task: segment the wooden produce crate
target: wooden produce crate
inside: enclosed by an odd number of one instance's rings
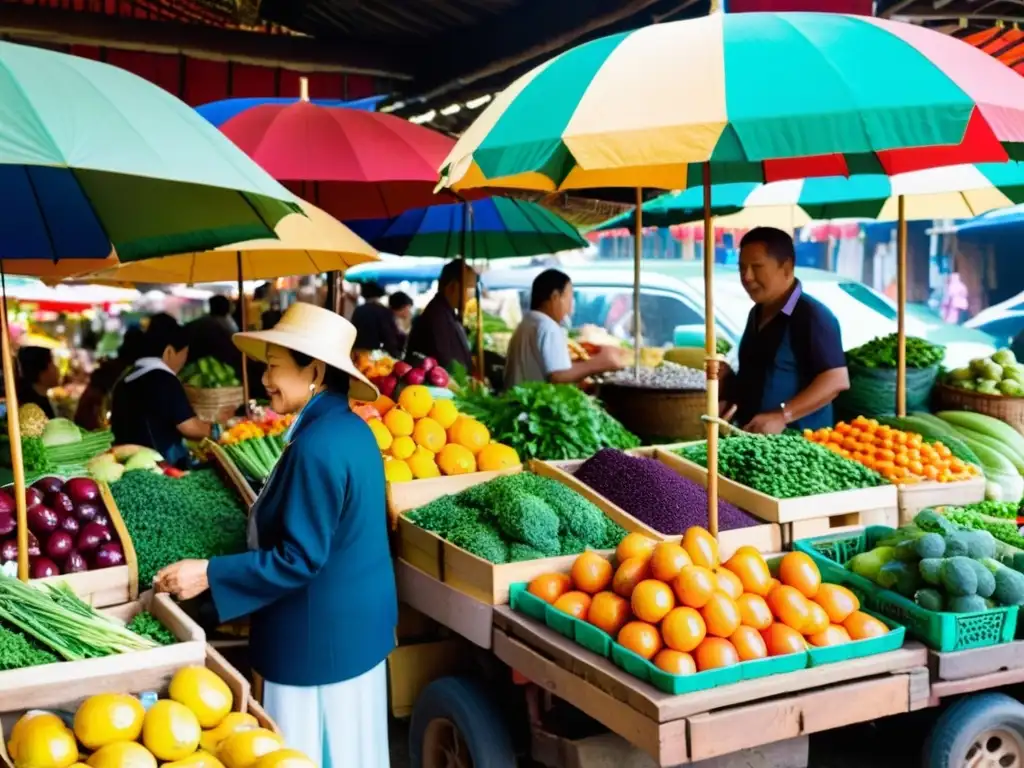
[[[207,454],[213,466],[227,486],[233,488],[247,508],[251,508],[255,502],[257,495],[251,485],[223,447],[206,437],[202,442],[201,447]]]
[[[45,708],[107,690],[156,690],[167,683],[175,670],[184,666],[204,663],[206,656],[206,640],[204,631],[188,617],[168,595],[146,592],[140,600],[103,611],[108,615],[126,622],[139,612],[148,610],[180,640],[177,644],[148,650],[74,662],[67,661],[28,668],[0,672],[0,712],[33,708]]]
[[[682,535],[663,534],[640,521],[576,478],[573,474],[584,461],[574,460],[570,461],[534,461],[529,465],[532,472],[558,480],[602,508],[613,508],[621,518],[632,520],[636,526],[635,530],[657,540],[680,540]],[[719,547],[724,559],[741,546],[753,546],[763,553],[773,553],[782,550],[782,533],[778,523],[764,523],[746,528],[719,532]],[[669,453],[657,447],[645,447],[626,451],[632,455],[657,459],[686,478],[673,463],[663,459]]]
[[[926,508],[939,506],[971,504],[985,500],[985,478],[976,477],[968,480],[946,483],[940,483],[931,481],[898,486],[899,526],[911,522],[918,512]]]

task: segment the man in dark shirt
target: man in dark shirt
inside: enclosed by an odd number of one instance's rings
[[[759,227],[748,232],[741,241],[740,270],[742,284],[755,304],[750,313],[739,347],[739,370],[727,373],[723,385],[723,412],[746,431],[776,435],[789,427],[815,429],[833,424],[832,403],[839,393],[850,387],[838,321],[826,306],[805,294],[794,275],[795,251],[791,235],[775,228]]]
[[[371,281],[363,284],[361,292],[365,302],[354,310],[351,321],[356,330],[355,349],[372,351],[383,350],[396,359],[401,356],[402,346],[394,314],[390,307],[381,302],[386,293],[378,283]]]
[[[240,377],[241,370],[241,355],[233,344],[232,336],[239,330],[231,316],[231,301],[227,296],[215,295],[209,299],[209,314],[202,317],[188,324],[185,329],[188,335],[189,353],[189,361],[193,361],[206,357],[213,357],[224,364],[232,366]]]
[[[474,293],[478,275],[462,260],[454,260],[445,265],[439,277],[437,293],[413,323],[408,341],[407,354],[417,353],[433,358],[450,372],[454,363],[459,363],[468,371],[472,371],[472,356],[468,338],[459,318],[469,298]]]

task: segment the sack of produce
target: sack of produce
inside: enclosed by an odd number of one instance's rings
[[[851,419],[856,416],[887,416],[895,414],[897,385],[897,334],[890,334],[873,340],[846,353],[851,388],[840,394],[836,401],[837,418]],[[926,410],[945,354],[945,348],[916,337],[906,337],[906,406],[908,410]]]

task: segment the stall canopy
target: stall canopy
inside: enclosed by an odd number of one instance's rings
[[[37,280],[21,278],[7,278],[6,283],[6,292],[8,299],[31,305],[43,311],[62,312],[79,312],[95,307],[109,308],[118,304],[130,304],[142,295],[136,290],[109,286],[93,285],[58,285],[51,287]]]

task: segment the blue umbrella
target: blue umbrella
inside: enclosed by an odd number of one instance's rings
[[[195,108],[197,112],[215,126],[219,127],[237,115],[247,110],[258,106],[269,105],[285,105],[297,102],[298,98],[275,98],[253,97],[251,98],[233,98],[208,103]],[[342,107],[370,111],[375,111],[380,102],[386,99],[386,95],[379,95],[353,101],[312,99],[311,103],[319,106],[334,107]]]

